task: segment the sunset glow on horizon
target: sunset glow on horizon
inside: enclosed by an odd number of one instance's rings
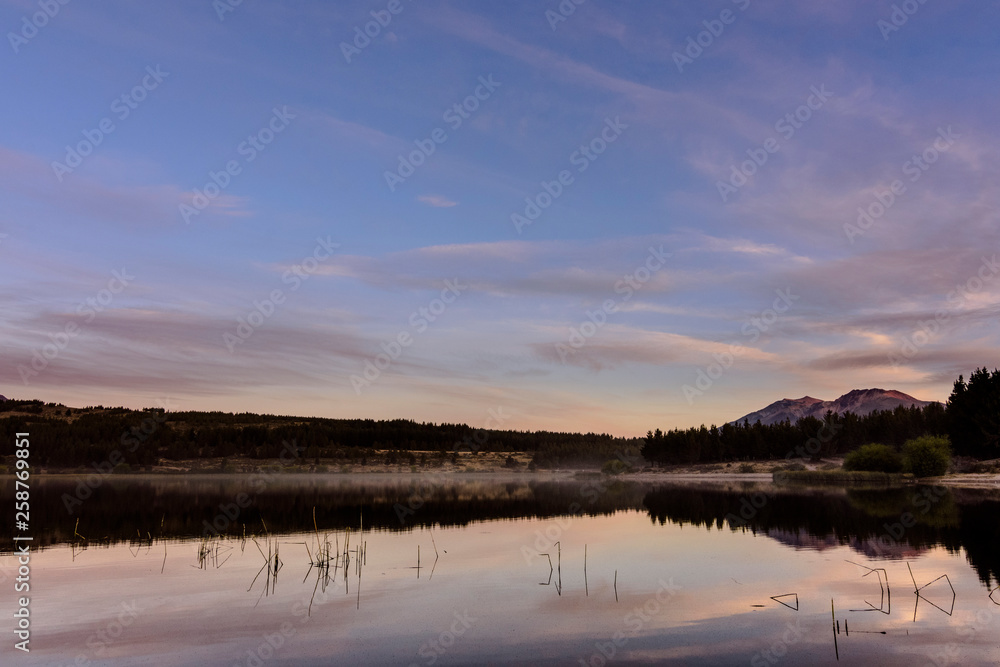
[[[643,435],[648,430],[724,423],[783,398],[833,399],[853,389],[880,388],[945,402],[958,375],[998,365],[1000,298],[999,182],[997,4],[719,0],[710,3],[516,2],[485,4],[398,0],[370,3],[193,1],[160,4],[57,2],[48,14],[37,0],[0,0],[5,41],[0,176],[1,395],[64,403],[461,423],[482,427]]]

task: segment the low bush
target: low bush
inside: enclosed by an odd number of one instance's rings
[[[910,472],[916,477],[927,477],[944,475],[948,470],[951,459],[951,450],[949,438],[941,436],[924,436],[904,442],[903,455],[906,472]]]
[[[903,470],[904,463],[902,457],[892,448],[883,444],[871,443],[860,447],[847,455],[844,460],[843,469],[849,471],[865,471],[891,473],[897,473]]]

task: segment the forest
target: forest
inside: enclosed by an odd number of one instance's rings
[[[432,466],[465,452],[532,452],[532,467],[600,466],[613,459],[632,463],[640,456],[653,465],[784,459],[812,459],[840,456],[872,441],[899,449],[905,441],[924,435],[949,436],[953,454],[982,460],[1000,458],[1000,371],[974,370],[967,381],[960,375],[946,406],[935,402],[923,408],[903,407],[864,415],[827,413],[823,420],[811,417],[769,425],[744,423],[648,432],[646,438],[623,438],[607,434],[478,429],[462,424],[419,423],[411,420],[332,419],[237,413],[182,411],[95,406],[77,409],[36,400],[0,400],[0,426],[7,435],[0,442],[0,455],[13,456],[15,432],[30,432],[34,467],[87,467],[107,459],[113,451],[133,471],[168,461],[213,458],[275,459],[287,450],[300,462],[332,461]]]
[[[13,455],[14,432],[31,433],[32,463],[36,466],[63,467],[86,467],[108,459],[112,452],[133,470],[168,461],[226,457],[273,460],[288,450],[298,461],[319,463],[321,459],[343,462],[431,466],[466,452],[532,452],[534,467],[595,466],[616,458],[637,457],[643,439],[614,437],[609,434],[477,429],[464,424],[438,424],[401,420],[341,419],[311,418],[243,413],[167,411],[157,408],[133,410],[122,407],[93,406],[77,409],[35,400],[0,400],[0,427],[11,436],[3,438],[0,450],[5,457]]]

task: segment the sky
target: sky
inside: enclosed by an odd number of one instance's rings
[[[0,90],[0,395],[64,403],[465,423],[475,426],[623,434],[727,422],[782,398],[834,398],[855,388],[897,389],[924,400],[946,400],[958,375],[998,363],[1000,296],[997,133],[1000,2],[743,0],[614,2],[604,0],[483,3],[397,0],[366,3],[180,0],[172,3],[0,0]]]

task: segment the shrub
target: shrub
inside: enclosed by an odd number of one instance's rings
[[[755,468],[752,463],[741,463],[738,469],[738,473],[755,473]]]
[[[845,457],[843,468],[848,471],[866,471],[892,473],[900,472],[903,468],[903,458],[892,448],[883,444],[869,443],[851,452]]]
[[[916,477],[927,477],[944,475],[947,471],[951,460],[951,450],[949,438],[940,436],[924,436],[904,442],[903,455],[906,471],[911,473]]]

